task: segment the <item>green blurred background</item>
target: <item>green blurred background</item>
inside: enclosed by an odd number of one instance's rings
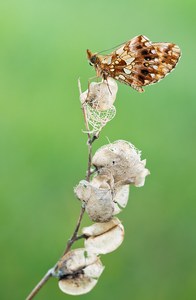
[[[133,1],[129,0],[113,1],[79,1],[1,0],[0,5],[0,199],[0,234],[1,246],[0,273],[1,279],[0,300],[23,300],[45,272],[54,264],[61,254],[69,237],[73,231],[80,208],[80,203],[74,198],[73,187],[84,177],[87,164],[86,136],[81,132],[84,127],[78,94],[77,81],[79,76],[85,90],[88,78],[93,77],[95,73],[86,60],[86,47],[97,52],[117,45],[139,34],[144,34],[154,41],[164,41],[177,43],[182,48],[183,56],[175,71],[158,84],[146,88],[146,93],[140,94],[125,85],[120,84],[116,103],[117,115],[103,130],[100,139],[94,144],[94,151],[100,146],[108,142],[106,136],[112,141],[119,139],[126,139],[143,151],[142,158],[147,158],[147,166],[151,172],[143,188],[132,188],[128,206],[119,216],[125,227],[125,239],[123,245],[116,251],[101,258],[106,268],[93,292],[78,298],[85,299],[95,299],[173,300],[196,299],[196,258],[195,153],[196,145],[195,134],[196,130],[195,53],[196,49],[195,26],[195,16],[196,4],[194,0],[180,1]],[[56,279],[51,279],[40,292],[36,299],[51,300],[72,299],[71,296],[63,294],[58,288]],[[89,218],[85,217],[83,225],[90,224]]]

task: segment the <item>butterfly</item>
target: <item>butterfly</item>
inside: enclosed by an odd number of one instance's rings
[[[140,92],[144,91],[143,87],[149,85],[153,84],[158,82],[171,72],[175,67],[181,55],[180,47],[173,43],[152,43],[148,38],[143,35],[139,35],[130,40],[108,55],[101,55],[98,53],[93,53],[87,49],[87,57],[91,66],[94,66],[98,77],[102,77],[105,81],[109,76],[121,82],[130,86],[134,89]]]

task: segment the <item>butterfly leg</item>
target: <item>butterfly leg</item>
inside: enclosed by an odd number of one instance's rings
[[[138,85],[131,84],[130,86],[137,91],[141,93],[145,91],[144,90],[141,86],[136,86]]]

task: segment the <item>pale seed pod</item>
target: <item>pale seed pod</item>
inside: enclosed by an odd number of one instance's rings
[[[93,109],[100,111],[104,111],[110,109],[113,105],[116,98],[116,96],[118,88],[117,84],[115,80],[109,77],[108,77],[107,81],[103,81],[98,83],[96,82],[91,82],[89,86],[89,89],[84,92],[80,95],[80,99],[82,104],[85,102],[89,104]]]
[[[93,253],[88,252],[84,247],[80,249],[76,249],[69,252],[62,257],[58,263],[57,268],[57,274],[59,277],[59,288],[65,293],[72,295],[81,295],[89,292],[96,284],[100,276],[104,269],[104,267],[101,262],[99,258]]]
[[[128,202],[129,196],[129,185],[122,185],[117,187],[116,187],[114,191],[114,195],[113,199],[114,205],[114,210],[113,215],[115,215],[121,212],[123,208],[125,208]]]
[[[78,199],[84,202],[86,211],[92,221],[97,222],[107,222],[112,218],[114,209],[114,204],[112,198],[112,194],[110,189],[101,189],[84,180],[82,180],[74,190],[76,195]]]
[[[114,206],[114,210],[113,215],[115,215],[121,212],[123,208],[125,208],[127,204],[129,196],[129,185],[119,185],[115,186],[112,180],[111,173],[109,177],[109,175],[98,175],[93,178],[91,182],[92,185],[98,188],[108,188],[112,189],[112,193]]]
[[[124,228],[119,219],[115,218],[112,219],[112,220],[106,223],[96,223],[88,227],[86,227],[82,229],[82,233],[86,235],[88,237],[85,241],[85,247],[89,252],[94,253],[97,255],[102,254],[106,254],[111,252],[115,250],[120,246],[123,241],[124,237]]]
[[[96,152],[92,159],[92,163],[98,170],[101,175],[113,176],[115,186],[118,182],[118,185],[132,184],[138,187],[144,185],[145,181],[145,177],[150,174],[149,170],[145,168],[146,160],[141,161],[141,152],[136,149],[131,143],[122,140],[118,140],[110,144],[103,146],[99,149]]]
[[[94,177],[93,178],[91,182],[91,184],[97,188],[102,189],[111,189],[111,186],[113,186],[113,176],[112,178],[111,173],[107,173],[109,174],[99,175],[98,175]]]

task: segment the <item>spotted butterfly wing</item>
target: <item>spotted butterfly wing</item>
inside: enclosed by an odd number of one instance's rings
[[[109,55],[105,55],[94,54],[89,50],[87,50],[87,54],[90,64],[95,67],[97,74],[107,80],[107,77],[111,77],[130,86],[140,92],[144,91],[142,87],[148,85],[155,83],[166,76],[170,71],[174,69],[180,57],[180,49],[177,45],[170,43],[152,43],[146,36],[141,35],[132,39],[113,52]]]

